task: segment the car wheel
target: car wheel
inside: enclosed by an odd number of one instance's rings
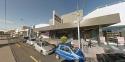
[[[60,59],[59,55],[56,54],[56,59]]]
[[[43,51],[41,49],[40,53],[43,54]]]

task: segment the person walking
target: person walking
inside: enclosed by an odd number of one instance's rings
[[[88,42],[88,47],[90,47],[91,49],[92,44],[91,40],[89,41]]]

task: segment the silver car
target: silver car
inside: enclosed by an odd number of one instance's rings
[[[53,52],[54,46],[50,44],[47,42],[38,42],[34,44],[35,49],[39,52],[44,55],[48,55]]]

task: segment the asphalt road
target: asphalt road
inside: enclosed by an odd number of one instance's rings
[[[12,43],[16,43],[12,45],[10,45],[10,46],[16,61],[17,62],[58,62],[60,61],[56,59],[54,54],[48,55],[49,56],[44,56],[35,50],[32,46],[28,46],[28,45],[24,43],[17,42],[15,42],[19,40],[11,40],[8,42]]]

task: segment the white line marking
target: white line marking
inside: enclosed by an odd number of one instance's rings
[[[39,62],[32,56],[29,57],[36,62]]]

